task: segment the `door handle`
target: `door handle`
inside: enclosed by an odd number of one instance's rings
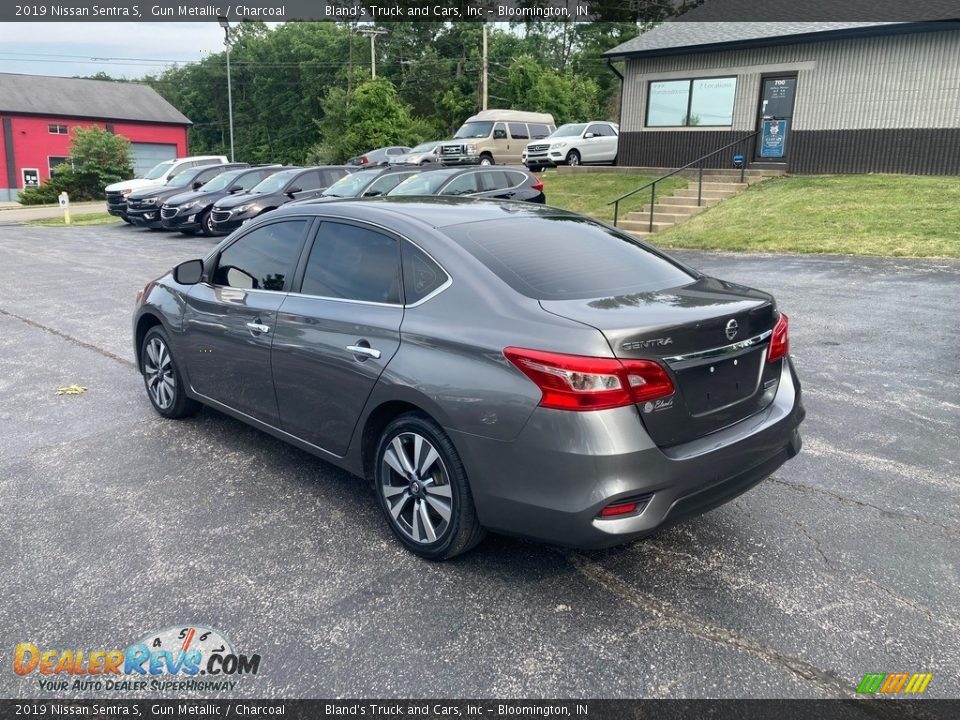
[[[355,354],[370,357],[374,359],[381,359],[381,351],[368,346],[356,345],[350,345],[345,348]]]
[[[262,333],[270,333],[270,326],[254,322],[247,322],[246,325],[249,329],[255,332]]]

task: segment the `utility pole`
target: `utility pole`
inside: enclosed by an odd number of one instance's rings
[[[370,38],[371,70],[373,80],[376,80],[376,59],[375,44],[377,36],[386,34],[386,31],[371,28],[369,29],[362,29],[358,31],[361,34]]]
[[[482,73],[481,78],[482,96],[481,101],[482,105],[481,110],[487,110],[488,106],[488,34],[486,20],[482,24]]]
[[[230,59],[230,53],[231,47],[229,33],[230,28],[228,19],[221,15],[218,19],[219,24],[224,30],[224,42],[226,50],[226,58],[228,97],[229,130],[230,140],[230,161],[234,162],[234,129],[232,103],[232,89]]]

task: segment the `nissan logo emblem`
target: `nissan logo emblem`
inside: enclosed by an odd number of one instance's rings
[[[725,332],[727,339],[732,340],[736,337],[739,328],[736,319],[730,319],[726,325]]]

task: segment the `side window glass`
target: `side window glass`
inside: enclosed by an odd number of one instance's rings
[[[527,124],[530,132],[531,139],[541,139],[546,137],[550,134],[550,130],[546,124]]]
[[[522,123],[509,123],[509,127],[512,139],[522,139],[524,140],[529,139],[529,133],[526,124]]]
[[[202,172],[195,180],[204,184],[215,177],[221,174],[219,169],[215,168],[207,171]]]
[[[477,173],[468,173],[455,178],[443,188],[439,194],[446,196],[465,195],[477,192],[476,179]]]
[[[499,122],[495,124],[493,131],[493,139],[507,139],[507,134],[506,127],[503,122]]]
[[[498,170],[492,170],[490,171],[484,171],[476,174],[480,191],[486,192],[495,190],[504,189],[511,185],[508,181],[506,172]]]
[[[347,174],[343,169],[330,169],[322,171],[322,175],[323,183],[320,187],[328,187]]]
[[[255,172],[243,176],[236,184],[239,184],[245,191],[252,188],[268,175],[264,172]]]
[[[381,177],[375,180],[363,193],[363,197],[370,197],[384,195],[398,185],[403,180],[410,176],[400,173],[393,173]]]
[[[303,191],[315,190],[328,186],[323,182],[322,173],[318,170],[314,170],[301,175],[291,182],[291,188],[298,188]]]
[[[448,279],[448,275],[425,253],[412,243],[403,242],[403,251],[404,294],[407,304],[412,304],[421,300],[443,285]]]
[[[324,221],[312,248],[305,270],[301,290],[304,294],[349,300],[395,304],[400,302],[400,260],[396,240],[379,232],[352,225]]]
[[[585,133],[591,133],[595,136],[602,136],[604,133],[604,127],[598,124],[595,124],[588,126]]]
[[[213,279],[214,285],[248,289],[282,291],[286,280],[294,271],[306,225],[306,220],[288,220],[259,227],[234,242],[221,253]]]
[[[522,173],[513,171],[505,171],[504,174],[506,177],[506,188],[512,188],[520,185],[526,182],[527,176]]]

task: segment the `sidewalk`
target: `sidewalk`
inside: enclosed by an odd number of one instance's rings
[[[0,225],[18,224],[22,221],[62,217],[63,211],[59,206],[5,206],[0,206]],[[70,210],[72,215],[87,214],[101,212],[106,212],[106,204],[104,200],[75,203],[71,203]]]

